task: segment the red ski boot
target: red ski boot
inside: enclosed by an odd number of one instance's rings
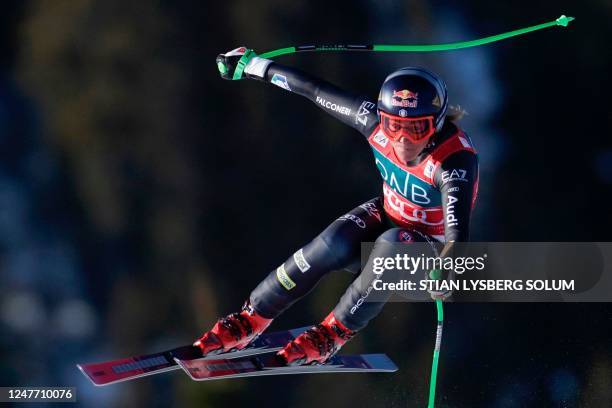
[[[282,350],[278,352],[278,356],[282,358],[287,365],[298,365],[323,363],[331,357],[349,340],[354,336],[355,332],[348,329],[339,321],[335,317],[332,312],[325,318],[323,322],[307,330],[285,346]]]
[[[226,352],[235,349],[239,350],[245,347],[264,331],[271,323],[273,319],[267,319],[259,315],[247,300],[243,306],[241,312],[237,313],[233,313],[224,318],[218,320],[211,330],[203,334],[194,344],[194,346],[199,346],[205,354]]]

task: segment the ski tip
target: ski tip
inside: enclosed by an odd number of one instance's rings
[[[89,375],[84,365],[80,364],[76,364],[76,366],[79,370],[85,377],[89,379],[92,384],[97,387],[100,387],[107,384],[104,384],[96,383],[93,378]]]
[[[398,368],[392,360],[385,354],[365,354],[361,357],[371,366],[381,371],[390,372],[394,372],[398,370]]]

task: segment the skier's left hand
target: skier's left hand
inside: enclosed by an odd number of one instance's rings
[[[433,280],[443,280],[449,282],[454,281],[454,272],[437,269],[428,272],[427,278]],[[440,300],[444,301],[448,299],[453,295],[453,291],[449,289],[447,290],[442,290],[438,291],[434,290],[428,290],[432,299],[435,300]]]

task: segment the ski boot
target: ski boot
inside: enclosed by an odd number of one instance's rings
[[[255,339],[269,326],[273,319],[266,319],[258,314],[247,299],[240,313],[233,313],[224,318],[219,319],[212,329],[201,336],[194,344],[194,346],[200,347],[204,354],[214,354],[243,349]]]
[[[332,312],[319,324],[309,329],[290,342],[280,351],[277,354],[286,365],[322,364],[330,358],[349,340],[353,337],[356,332],[352,331],[347,328],[339,321],[335,317]]]

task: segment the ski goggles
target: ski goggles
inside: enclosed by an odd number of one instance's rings
[[[435,133],[434,118],[433,116],[428,116],[413,118],[405,118],[392,115],[380,111],[381,128],[386,137],[394,141],[399,141],[403,136],[413,143],[417,143],[429,138]]]

